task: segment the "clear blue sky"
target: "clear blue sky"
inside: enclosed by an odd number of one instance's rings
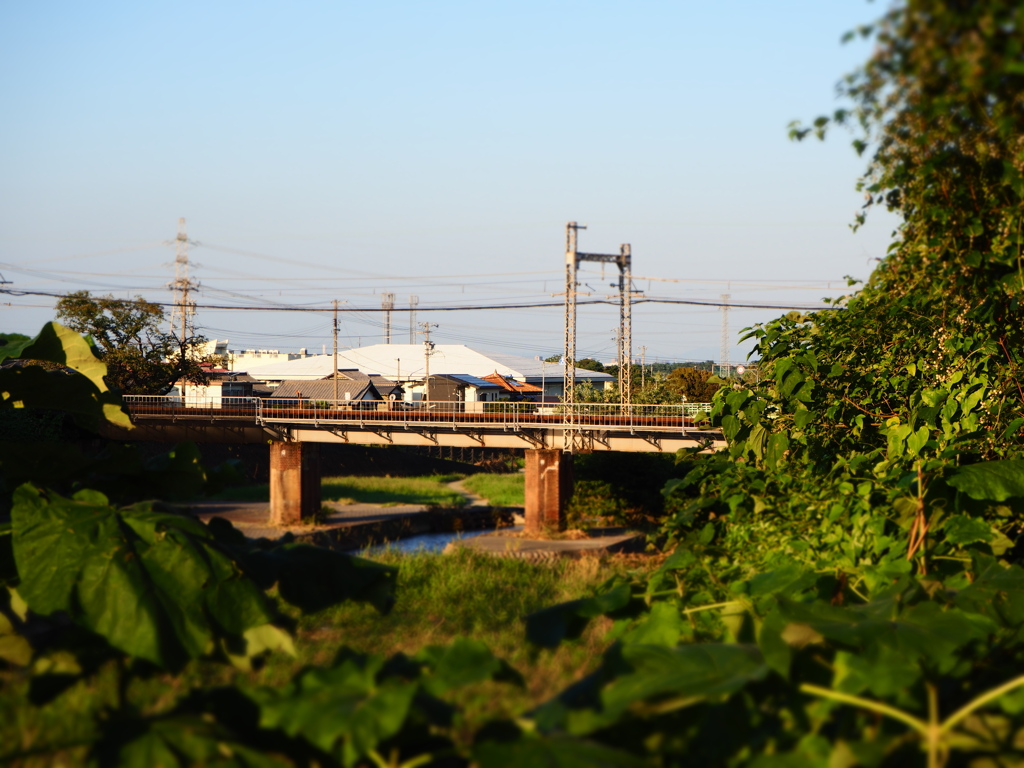
[[[835,82],[869,54],[868,43],[840,44],[842,32],[880,16],[883,6],[854,1],[618,2],[108,2],[3,3],[0,10],[0,273],[18,290],[111,292],[168,301],[176,219],[186,217],[195,279],[203,284],[197,323],[209,337],[230,338],[232,347],[330,348],[331,315],[203,310],[202,305],[379,306],[381,291],[393,291],[399,308],[419,296],[418,320],[438,323],[435,340],[534,356],[561,351],[563,318],[560,309],[459,313],[430,312],[430,305],[548,300],[561,289],[565,221],[587,223],[580,248],[609,253],[630,242],[635,274],[685,282],[636,281],[650,296],[807,304],[841,292],[845,274],[865,278],[888,244],[895,220],[882,216],[856,235],[847,228],[861,202],[853,186],[864,164],[840,132],[824,143],[787,141],[786,126],[835,109]],[[634,310],[634,348],[646,347],[647,360],[719,358],[721,310],[644,304]],[[614,355],[615,307],[581,307],[578,350],[606,361]],[[52,315],[52,299],[5,296],[2,330],[34,334]],[[343,344],[379,342],[381,316],[362,312],[343,316]],[[731,310],[730,333],[781,313]],[[613,274],[591,270],[581,276],[594,295],[610,295]],[[395,314],[395,342],[408,341],[408,312]]]

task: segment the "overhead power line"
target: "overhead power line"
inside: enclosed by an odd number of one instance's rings
[[[476,311],[545,308],[562,308],[564,304],[558,301],[492,304],[438,305],[419,305],[419,310],[435,312]],[[271,312],[332,312],[333,306],[257,306],[200,304],[196,303],[194,309]],[[836,309],[831,305],[801,305],[778,303],[751,303],[729,302],[728,307],[734,308],[812,311]],[[634,298],[631,304],[665,304],[716,307],[724,306],[723,301],[688,299],[656,298]],[[55,298],[65,298],[68,294],[52,292],[9,289],[0,289],[0,293],[15,296],[43,296]],[[337,311],[349,313],[365,312],[378,313],[390,311],[382,306],[341,306]],[[603,299],[576,300],[578,305],[618,305],[618,301]],[[149,302],[162,307],[176,307],[174,302]]]

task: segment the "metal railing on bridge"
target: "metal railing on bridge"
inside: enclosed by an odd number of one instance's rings
[[[711,409],[708,403],[655,404],[579,403],[572,405],[527,402],[401,401],[322,401],[238,397],[124,396],[130,415],[148,418],[233,420],[243,419],[265,424],[350,425],[353,429],[378,427],[467,429],[480,428],[530,429],[560,429],[566,427],[591,431],[643,431],[674,432],[696,427],[698,415]]]

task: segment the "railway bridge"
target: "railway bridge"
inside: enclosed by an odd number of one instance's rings
[[[270,520],[276,524],[292,524],[320,509],[319,444],[326,443],[526,449],[526,529],[562,528],[564,506],[572,492],[572,454],[567,447],[583,451],[671,452],[693,447],[715,449],[725,445],[720,433],[701,427],[695,418],[708,405],[691,403],[664,405],[505,402],[481,403],[428,401],[387,403],[342,401],[286,402],[261,398],[179,398],[159,396],[126,396],[124,400],[135,428],[130,432],[110,428],[110,437],[146,440],[242,443],[270,443]]]

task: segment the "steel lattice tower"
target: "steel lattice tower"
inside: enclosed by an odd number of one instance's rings
[[[566,429],[563,435],[563,451],[574,452],[580,449],[581,431],[575,427],[575,369],[576,347],[577,274],[579,263],[585,261],[616,264],[619,270],[619,282],[620,324],[618,336],[619,388],[623,406],[631,403],[631,379],[629,367],[632,357],[631,334],[631,248],[629,244],[620,245],[620,254],[596,254],[579,252],[577,246],[577,231],[586,227],[570,221],[566,226],[565,272],[566,276],[565,297],[565,341],[563,358],[564,382],[563,400],[566,405]]]
[[[394,301],[395,297],[394,293],[388,292],[382,293],[382,308],[384,312],[384,344],[392,344],[392,315],[394,307]]]
[[[194,317],[195,313],[195,301],[189,296],[201,286],[190,278],[189,271],[188,246],[190,242],[187,237],[185,218],[178,218],[178,231],[176,239],[175,278],[169,287],[175,292],[170,322],[170,331],[173,336],[180,332],[180,341],[183,342],[195,335]]]

